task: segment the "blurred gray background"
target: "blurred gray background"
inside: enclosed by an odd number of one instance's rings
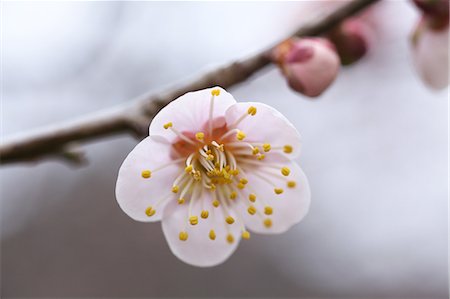
[[[447,195],[448,89],[438,92],[429,91],[416,76],[411,61],[408,36],[419,16],[412,4],[406,1],[386,1],[374,9],[378,26],[374,33],[372,51],[358,64],[342,70],[333,86],[319,99],[312,101],[290,91],[276,68],[270,68],[231,90],[239,101],[257,100],[274,106],[287,116],[302,133],[304,147],[300,162],[310,181],[313,198],[309,216],[286,234],[273,236],[253,236],[251,241],[242,242],[236,253],[224,265],[207,269],[194,268],[177,260],[170,252],[158,223],[148,224],[135,222],[120,210],[114,196],[116,173],[122,161],[138,141],[126,136],[110,138],[85,146],[90,165],[77,170],[57,161],[1,167],[1,297],[182,297],[447,298]],[[3,72],[2,137],[73,118],[124,102],[149,90],[158,91],[199,72],[247,55],[280,39],[318,12],[317,3],[305,2],[224,3],[220,2],[163,3],[155,2],[4,2],[2,20],[3,46]]]

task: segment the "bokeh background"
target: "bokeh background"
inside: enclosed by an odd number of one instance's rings
[[[83,147],[90,162],[87,167],[73,168],[58,161],[1,166],[1,294],[3,298],[22,297],[225,297],[376,298],[447,298],[447,195],[448,89],[438,92],[429,91],[417,77],[412,65],[408,37],[419,16],[414,6],[409,1],[386,1],[373,8],[377,23],[371,51],[360,63],[342,70],[334,84],[318,100],[309,100],[289,90],[277,69],[271,67],[230,90],[239,101],[257,100],[274,106],[287,116],[302,133],[304,148],[299,161],[309,178],[312,191],[312,208],[304,221],[283,235],[271,236],[252,235],[252,241],[242,242],[236,253],[224,265],[207,269],[194,268],[177,260],[170,252],[159,224],[136,223],[119,209],[114,196],[115,179],[120,163],[138,141],[128,136],[111,137]],[[278,40],[319,13],[317,2],[165,2],[4,2],[2,19],[3,85],[2,138],[76,117],[124,102],[145,92],[163,90],[197,73],[252,53]]]

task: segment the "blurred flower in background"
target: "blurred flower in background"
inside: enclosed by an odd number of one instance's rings
[[[434,89],[444,89],[449,83],[449,0],[413,0],[417,7],[422,11],[422,15],[415,28],[411,37],[411,44],[414,64],[421,78],[426,85]]]

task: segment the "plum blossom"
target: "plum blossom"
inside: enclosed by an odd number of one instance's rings
[[[326,39],[322,38],[295,38],[286,41],[277,46],[273,54],[273,60],[277,62],[283,74],[286,78],[290,87],[296,91],[310,97],[317,97],[329,87],[336,77],[339,70],[340,61],[333,44]]]
[[[285,232],[305,216],[310,206],[310,190],[306,176],[294,160],[300,154],[300,135],[293,125],[278,111],[267,105],[255,102],[237,103],[230,93],[219,87],[186,93],[169,104],[157,114],[150,125],[149,136],[140,142],[129,154],[120,168],[116,186],[116,198],[123,211],[135,220],[146,222],[161,221],[164,234],[173,254],[186,263],[197,266],[206,267],[223,263],[235,250],[240,240],[250,238],[250,232],[272,234]]]

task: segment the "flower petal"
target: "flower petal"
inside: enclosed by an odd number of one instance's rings
[[[241,226],[238,221],[230,225],[225,222],[225,215],[222,208],[213,208],[211,204],[212,201],[210,191],[204,191],[202,196],[204,201],[203,208],[209,211],[209,216],[206,220],[200,217],[201,203],[199,199],[192,209],[192,215],[198,216],[198,224],[194,226],[188,223],[188,204],[179,205],[174,202],[169,203],[165,209],[162,221],[162,228],[170,248],[174,255],[184,262],[194,266],[207,267],[218,265],[226,260],[236,249],[241,237],[240,228]],[[179,232],[186,231],[188,235],[188,239],[184,241],[179,240]],[[216,236],[215,241],[209,238],[210,229],[214,229]],[[231,244],[227,240],[228,233],[233,234],[234,240]],[[237,221],[237,218],[232,211],[232,215]]]
[[[275,156],[271,155],[263,162],[275,163],[281,165],[280,169],[267,168],[253,169],[246,167],[245,172],[248,181],[248,185],[245,189],[243,200],[248,200],[249,193],[253,193],[257,196],[254,205],[259,212],[253,216],[246,212],[242,213],[244,224],[252,231],[259,233],[269,234],[286,232],[292,226],[302,220],[309,210],[310,202],[310,190],[308,181],[305,175],[299,166],[293,161],[287,159],[280,155]],[[281,167],[287,167],[290,171],[288,176],[281,175]],[[271,215],[264,215],[264,208],[267,206],[271,207],[273,211]],[[271,227],[265,227],[263,220],[270,218],[272,223]],[[282,194],[275,194],[274,189],[275,187],[284,189]],[[288,187],[288,182],[295,182],[295,186]],[[267,179],[274,183],[274,185],[268,184]],[[272,175],[265,172],[270,170],[273,174]],[[259,177],[263,175],[266,179]]]
[[[177,136],[169,130],[165,130],[163,126],[171,121],[174,127],[180,132],[189,132],[194,133],[204,131],[209,119],[210,107],[212,95],[212,90],[220,90],[220,94],[215,96],[213,108],[213,119],[217,119],[224,116],[226,110],[236,102],[233,96],[220,87],[211,88],[187,93],[173,101],[165,107],[156,115],[151,124],[149,129],[150,135],[157,135],[164,136],[167,140],[171,141],[175,140]]]
[[[232,124],[248,111],[248,108],[252,106],[256,108],[257,112],[254,116],[249,115],[238,124],[237,128],[243,131],[247,135],[244,141],[251,142],[268,143],[273,147],[280,147],[281,149],[286,145],[290,145],[293,151],[289,154],[289,158],[296,158],[300,153],[300,145],[301,147],[300,135],[296,128],[277,110],[263,103],[251,102],[242,102],[231,106],[226,112],[225,118],[228,125]]]
[[[135,220],[147,222],[152,222],[160,220],[164,206],[167,201],[157,202],[169,196],[173,198],[173,194],[171,191],[172,183],[180,172],[183,171],[183,163],[174,163],[174,159],[171,155],[171,146],[165,139],[158,137],[147,137],[138,144],[129,154],[123,163],[119,170],[116,186],[116,197],[119,205],[125,213]],[[150,217],[146,214],[146,210],[151,206],[157,212]],[[150,178],[143,178],[143,171],[152,171]],[[162,169],[155,171],[158,167],[168,165]]]

